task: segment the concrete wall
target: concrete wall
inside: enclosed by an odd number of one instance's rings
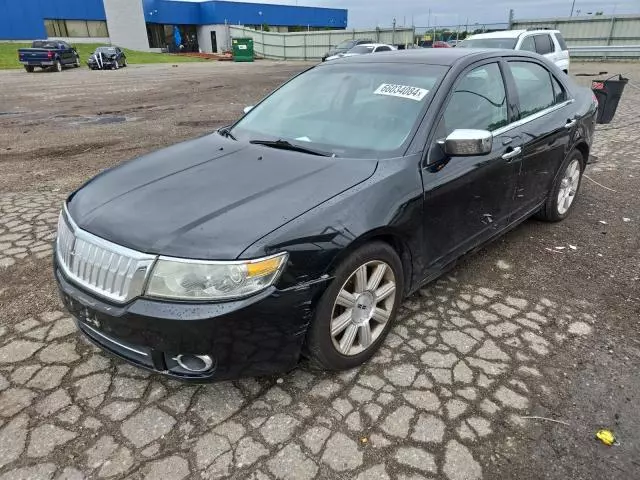
[[[224,25],[205,25],[197,27],[197,34],[198,44],[201,51],[206,53],[221,53],[226,50],[230,50],[230,40],[228,34],[228,27]],[[211,31],[216,31],[217,51],[213,52],[211,42]]]
[[[141,0],[104,0],[104,7],[111,44],[136,50],[149,51],[149,45],[146,30],[146,26],[142,4]]]

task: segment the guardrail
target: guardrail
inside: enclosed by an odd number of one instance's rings
[[[640,58],[640,45],[596,45],[592,46],[569,46],[568,48],[571,55],[577,57],[611,58],[628,59],[635,59]]]

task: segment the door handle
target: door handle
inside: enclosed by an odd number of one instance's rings
[[[572,120],[568,120],[565,126],[566,129],[570,129],[576,125],[577,121],[578,120],[574,119]]]
[[[515,157],[521,154],[522,150],[523,149],[519,146],[515,147],[510,151],[502,155],[502,159],[506,160],[510,160]]]

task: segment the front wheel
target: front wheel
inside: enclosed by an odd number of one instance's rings
[[[123,60],[123,67],[127,67],[128,65],[126,57]]]
[[[398,255],[392,247],[382,241],[364,245],[352,253],[335,270],[334,279],[321,298],[316,309],[313,321],[309,327],[305,347],[305,354],[314,365],[330,370],[343,370],[353,368],[368,360],[379,348],[391,327],[402,299],[404,288],[404,280],[402,264]]]
[[[566,218],[570,213],[579,189],[584,168],[585,160],[582,154],[575,149],[564,161],[561,166],[543,207],[537,215],[538,218],[545,221],[554,222],[560,221]]]
[[[115,70],[119,69],[119,64],[118,60],[115,60],[113,64],[112,65],[112,69]]]

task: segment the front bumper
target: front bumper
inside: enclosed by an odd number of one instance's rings
[[[87,293],[68,281],[56,265],[55,275],[64,305],[76,318],[79,328],[91,341],[106,351],[140,367],[187,381],[206,382],[269,374],[290,370],[297,364],[315,303],[326,286],[328,278],[284,290],[270,289],[246,299],[222,303],[208,303],[167,302],[138,298],[125,305],[114,305]],[[182,369],[173,358],[180,354],[210,355],[213,359],[213,366],[209,372],[195,374]]]

